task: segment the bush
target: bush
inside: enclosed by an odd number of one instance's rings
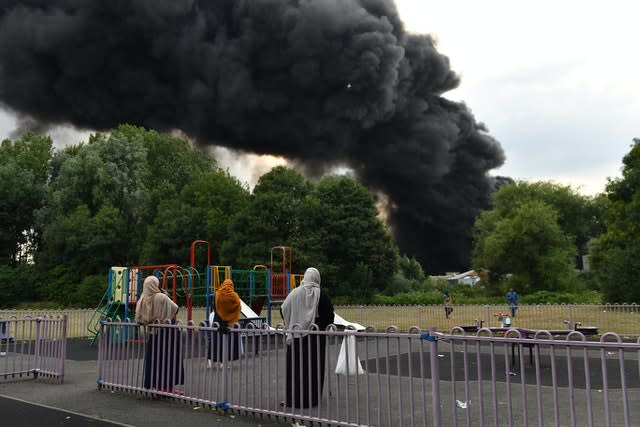
[[[402,293],[407,293],[412,291],[412,280],[408,279],[401,273],[397,272],[392,277],[388,284],[383,291],[383,295],[391,296]]]
[[[38,290],[37,285],[38,282],[35,275],[35,270],[32,265],[20,264],[15,267],[7,266],[0,266],[0,307],[4,308],[13,307],[23,301],[32,301],[37,299]]]
[[[602,296],[599,292],[591,290],[573,293],[567,292],[538,291],[528,295],[520,296],[520,303],[523,304],[602,304]]]
[[[373,304],[396,305],[416,305],[443,304],[443,294],[439,291],[429,291],[427,292],[412,292],[400,293],[392,296],[382,295],[375,295],[373,299]],[[455,297],[454,299],[454,305],[455,303]]]
[[[97,307],[108,287],[107,278],[103,275],[93,275],[91,276],[86,276],[82,281],[78,287],[78,294],[77,305],[81,307]]]

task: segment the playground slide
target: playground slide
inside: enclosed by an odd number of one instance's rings
[[[347,327],[351,326],[352,327],[357,331],[364,331],[365,327],[357,323],[347,321],[343,317],[338,314],[334,312],[334,324],[337,326]]]
[[[362,331],[366,328],[357,323],[350,322],[344,319],[343,317],[336,313],[334,313],[334,325],[345,328],[350,326],[358,331]],[[242,315],[246,318],[256,317],[260,317],[241,299],[241,311]]]
[[[248,306],[241,298],[241,311],[242,315],[246,318],[259,317],[261,317],[253,311],[250,306]]]

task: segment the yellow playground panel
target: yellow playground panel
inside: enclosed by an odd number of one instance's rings
[[[290,274],[290,291],[291,291],[297,287],[301,282],[304,276],[303,274]]]
[[[212,282],[211,280],[212,292],[218,291],[217,290],[224,280],[231,279],[231,266],[211,266]]]

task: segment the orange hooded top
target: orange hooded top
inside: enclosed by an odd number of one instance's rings
[[[233,283],[230,279],[226,279],[218,289],[215,296],[215,310],[219,317],[227,321],[229,326],[231,326],[239,320],[241,316],[241,302],[238,294],[235,292]]]

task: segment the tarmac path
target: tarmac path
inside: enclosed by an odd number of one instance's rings
[[[291,426],[290,422],[250,415],[229,414],[223,415],[212,410],[169,399],[157,400],[141,395],[98,390],[96,381],[98,352],[97,347],[91,347],[86,340],[70,339],[68,342],[64,384],[59,384],[43,379],[21,378],[5,380],[0,380],[0,426],[5,427],[85,426],[108,427],[124,426],[131,427],[155,427],[163,425],[198,427],[222,426],[245,427],[286,425]]]

